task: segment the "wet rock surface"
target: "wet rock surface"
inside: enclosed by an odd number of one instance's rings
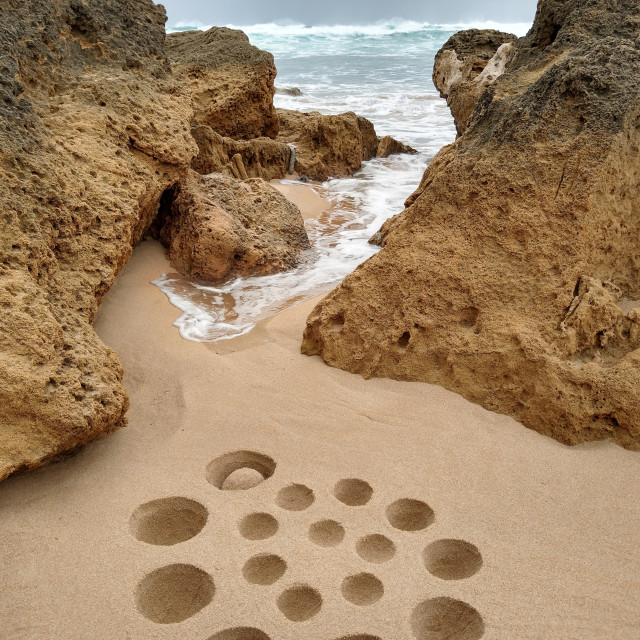
[[[636,43],[640,12],[636,1],[541,1],[530,35],[517,41],[504,74],[484,92],[462,137],[439,153],[426,172],[419,190],[407,201],[407,210],[387,223],[381,233],[382,251],[361,266],[317,306],[308,319],[302,349],[305,354],[321,356],[327,363],[360,374],[440,384],[489,409],[514,416],[525,425],[568,444],[606,438],[631,449],[640,449],[640,354],[636,321],[640,311],[638,200],[640,179],[637,157],[640,139],[636,122],[640,116],[639,54]]]

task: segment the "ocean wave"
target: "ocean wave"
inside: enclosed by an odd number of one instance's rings
[[[369,37],[382,37],[394,34],[413,34],[426,31],[456,31],[473,28],[484,29],[496,29],[522,36],[526,34],[530,27],[530,23],[502,23],[494,21],[478,21],[466,23],[450,24],[438,24],[398,19],[359,25],[315,25],[311,26],[297,23],[269,23],[249,25],[236,25],[232,24],[220,25],[244,31],[247,35],[277,37],[309,37],[332,38],[362,36]],[[181,21],[166,29],[168,33],[197,29],[206,30],[214,26],[195,21]]]

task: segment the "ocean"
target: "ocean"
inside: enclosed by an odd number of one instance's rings
[[[372,121],[379,136],[389,135],[419,150],[416,156],[400,155],[368,161],[352,179],[333,179],[314,187],[319,194],[333,203],[331,210],[320,218],[306,223],[312,247],[302,264],[294,270],[275,275],[259,277],[234,277],[213,286],[168,272],[154,282],[183,313],[175,324],[184,338],[195,341],[208,342],[230,339],[248,332],[260,321],[306,299],[329,291],[360,264],[380,249],[367,242],[387,219],[403,210],[403,203],[418,185],[426,167],[440,148],[455,139],[455,127],[445,101],[441,99],[431,80],[434,55],[452,34],[464,28],[494,28],[524,36],[530,26],[526,24],[433,25],[406,21],[395,21],[391,23],[359,26],[328,26],[280,25],[228,26],[241,29],[247,34],[252,44],[273,54],[278,72],[276,88],[300,88],[301,96],[276,94],[275,107],[332,114],[354,111]],[[179,24],[167,31],[209,27],[201,24]]]

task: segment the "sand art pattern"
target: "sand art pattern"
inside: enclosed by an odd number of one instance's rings
[[[357,607],[369,607],[384,599],[385,584],[375,573],[376,567],[392,561],[400,550],[415,555],[416,573],[426,571],[438,580],[450,581],[468,579],[482,569],[482,555],[474,545],[464,540],[446,539],[425,542],[420,536],[435,520],[435,513],[426,502],[413,498],[400,498],[388,504],[384,513],[389,528],[386,535],[377,531],[356,531],[355,552],[351,559],[354,568],[335,588],[348,603]],[[173,624],[183,622],[207,607],[214,599],[217,587],[212,575],[192,563],[173,563],[154,569],[140,580],[135,591],[135,601],[138,612],[155,624]],[[265,596],[273,599],[281,615],[291,622],[304,623],[313,619],[325,605],[321,591],[313,585],[313,574],[309,575],[309,583],[295,582],[287,584],[288,560],[264,548],[256,552],[239,567],[236,578],[256,587],[255,600],[262,594],[256,588],[278,585],[272,590],[264,591]],[[196,537],[205,529],[210,513],[203,504],[185,497],[172,497],[149,501],[136,509],[129,520],[130,532],[140,542],[152,545],[172,546]],[[415,640],[477,640],[483,636],[485,628],[481,615],[467,603],[450,597],[434,597],[432,593],[411,610],[399,611],[408,621]],[[277,464],[271,457],[257,452],[242,450],[224,454],[214,459],[206,468],[205,479],[218,490],[224,492],[249,491],[274,476]],[[273,496],[276,515],[263,511],[240,514],[235,525],[243,539],[258,542],[274,538],[280,530],[279,520],[306,510],[316,501],[316,491],[302,483],[284,483]],[[311,544],[328,550],[345,543],[347,529],[339,520],[340,505],[355,509],[367,507],[375,490],[365,479],[345,478],[336,483],[331,492],[336,506],[335,513],[301,528],[300,533]],[[277,639],[254,626],[226,628],[210,636],[207,640],[273,640]],[[364,631],[360,633],[348,633],[334,640],[384,640]],[[371,529],[377,528],[372,516]]]

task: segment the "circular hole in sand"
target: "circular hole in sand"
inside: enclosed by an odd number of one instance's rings
[[[445,580],[458,580],[471,577],[479,571],[483,563],[482,556],[478,549],[470,543],[462,540],[448,539],[444,539],[433,542],[424,550],[424,560],[426,568],[432,575]]]
[[[322,606],[322,598],[319,592],[311,587],[304,585],[296,585],[284,591],[279,597],[277,601],[277,606],[286,618],[295,622],[302,622],[308,620],[316,615],[320,610]]]
[[[424,529],[435,521],[435,515],[432,509],[425,503],[421,501],[413,499],[400,499],[388,506],[386,511],[387,517],[390,523],[394,528],[405,531],[416,531]]]
[[[481,616],[473,607],[461,601],[445,597],[439,597],[422,602],[412,612],[410,623],[414,637],[418,640],[479,640],[484,634],[484,624]]]
[[[369,606],[381,599],[384,593],[384,587],[381,581],[372,574],[368,573],[362,573],[345,578],[341,587],[342,594],[345,599],[354,604],[360,606]]]
[[[267,539],[275,535],[279,528],[278,520],[270,514],[266,513],[253,513],[246,516],[239,522],[238,527],[240,534],[245,538],[251,540],[262,540]]]
[[[304,485],[298,484],[292,484],[279,491],[276,497],[276,504],[281,508],[292,511],[301,511],[307,509],[315,500],[314,492],[309,488]]]
[[[252,584],[267,586],[273,584],[283,576],[287,568],[286,562],[277,555],[269,554],[259,554],[249,559],[245,564],[243,568],[243,575],[246,581]]]
[[[162,624],[177,623],[190,618],[210,603],[214,595],[214,583],[210,576],[205,572],[191,565],[183,564],[173,564],[158,569],[148,574],[139,582],[136,592],[136,603],[138,611],[151,621]]]
[[[254,487],[271,477],[275,471],[277,465],[273,459],[265,455],[255,452],[243,450],[225,454],[210,462],[206,469],[206,477],[209,483],[221,490],[246,490]]]
[[[366,561],[373,563],[380,564],[386,562],[395,556],[396,550],[395,544],[391,540],[385,536],[380,534],[372,534],[359,539],[356,545],[356,550],[359,556]]]
[[[334,488],[333,495],[341,502],[349,506],[362,506],[368,503],[373,494],[373,489],[370,484],[365,481],[358,479],[343,479],[338,482]]]
[[[182,497],[171,497],[151,501],[139,506],[132,515],[130,521],[130,530],[133,536],[139,540],[151,544],[168,546],[189,540],[198,534],[204,527],[208,518],[208,510],[198,502]]]
[[[208,640],[272,640],[266,633],[256,628],[250,627],[237,627],[230,629],[224,630],[210,637]]]
[[[343,540],[345,536],[345,529],[341,524],[333,520],[324,520],[312,524],[309,529],[308,536],[311,541],[322,547],[333,547],[339,545]]]

